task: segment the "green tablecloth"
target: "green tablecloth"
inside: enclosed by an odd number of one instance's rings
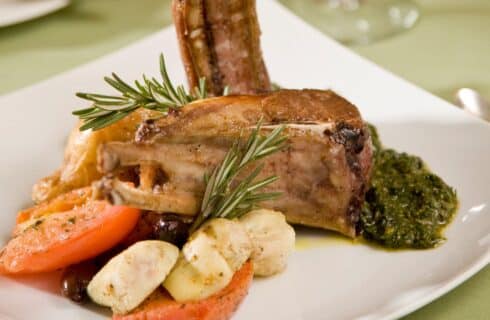
[[[64,10],[36,20],[19,25],[0,29],[0,94],[29,85],[113,51],[162,28],[170,23],[169,0],[78,0]],[[490,99],[490,0],[418,0],[423,15],[419,24],[411,31],[367,46],[353,47],[355,51],[414,83],[444,98],[451,100],[455,89],[464,86],[475,87]],[[487,267],[472,278],[448,294],[405,318],[410,320],[427,319],[441,320],[464,319],[490,319],[490,268]],[[307,13],[302,17],[314,24],[318,23]]]

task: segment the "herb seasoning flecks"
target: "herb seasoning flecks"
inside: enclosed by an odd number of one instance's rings
[[[362,211],[360,223],[363,237],[389,248],[431,248],[437,246],[445,240],[442,234],[444,228],[451,220],[457,208],[457,199],[455,191],[436,175],[431,173],[419,157],[397,152],[391,149],[384,149],[380,142],[375,128],[370,126],[375,151],[374,156],[375,163],[369,188],[366,194],[366,200]]]

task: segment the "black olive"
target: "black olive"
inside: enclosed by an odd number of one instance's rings
[[[120,248],[115,248],[120,251],[127,247],[128,247],[137,242],[147,240],[160,240],[172,243],[180,247],[184,244],[188,236],[188,230],[192,222],[192,218],[168,213],[158,213],[150,211],[148,212],[143,212],[135,227],[125,239],[121,241]],[[116,255],[114,254],[109,253],[109,257]],[[117,250],[110,250],[115,251],[117,255]]]
[[[61,294],[64,296],[77,303],[84,303],[88,301],[87,287],[92,278],[96,274],[99,269],[98,265],[93,261],[87,261],[79,264],[70,266],[66,268],[62,275],[61,282]]]
[[[189,234],[190,223],[183,218],[176,215],[166,214],[159,214],[157,218],[153,222],[153,237],[156,239],[172,243],[179,247],[183,246],[187,239]]]

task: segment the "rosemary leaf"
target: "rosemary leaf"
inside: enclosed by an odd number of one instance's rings
[[[257,181],[256,180],[263,168],[263,164],[258,165],[247,176],[237,183],[235,180],[245,169],[258,160],[279,151],[284,147],[287,137],[280,134],[284,131],[284,126],[279,126],[266,136],[259,135],[262,121],[259,121],[257,127],[253,129],[247,141],[242,147],[237,140],[231,147],[220,164],[212,170],[211,175],[204,175],[204,181],[206,185],[200,211],[191,228],[191,232],[193,232],[209,219],[218,217],[231,219],[239,217],[249,211],[256,207],[259,202],[267,201],[279,197],[280,193],[275,192],[261,193],[260,190],[278,179],[278,176],[271,176],[261,180]]]
[[[162,82],[159,82],[156,78],[149,79],[143,74],[143,81],[134,81],[134,87],[130,85],[113,72],[110,76],[104,78],[105,82],[118,92],[118,95],[109,95],[90,93],[77,93],[76,97],[93,102],[91,107],[73,111],[72,114],[80,118],[83,123],[79,130],[98,130],[110,125],[124,118],[139,108],[143,108],[160,112],[164,115],[168,114],[170,109],[179,109],[190,102],[207,97],[206,82],[204,78],[200,79],[198,87],[193,89],[191,93],[187,93],[182,85],[174,86],[169,77],[165,64],[163,53],[159,59]]]

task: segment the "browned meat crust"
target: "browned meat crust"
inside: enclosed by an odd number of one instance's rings
[[[209,94],[217,96],[221,95],[225,86],[229,86],[231,94],[255,94],[269,91],[271,86],[260,48],[260,31],[256,13],[255,0],[173,0],[173,15],[181,52],[190,87],[194,87],[198,85],[199,78],[206,77]]]
[[[240,133],[250,131],[261,118],[264,122],[263,130],[269,130],[279,124],[285,124],[288,137],[288,146],[285,150],[264,159],[263,177],[274,174],[281,178],[269,186],[267,191],[280,191],[284,193],[280,199],[265,203],[265,207],[283,211],[289,222],[339,231],[349,236],[355,236],[362,201],[371,169],[372,156],[370,136],[357,109],[347,101],[331,91],[309,90],[281,90],[267,95],[253,96],[231,96],[202,100],[186,106],[179,113],[149,124],[138,137],[139,142],[133,143],[111,142],[103,145],[99,151],[98,165],[102,172],[116,176],[126,168],[138,167],[141,172],[151,172],[145,166],[153,166],[162,171],[165,178],[156,183],[155,179],[141,178],[131,183],[125,183],[116,178],[110,180],[108,190],[118,202],[158,211],[170,211],[182,214],[196,214],[203,191],[203,174],[218,164],[233,141],[240,138]]]

